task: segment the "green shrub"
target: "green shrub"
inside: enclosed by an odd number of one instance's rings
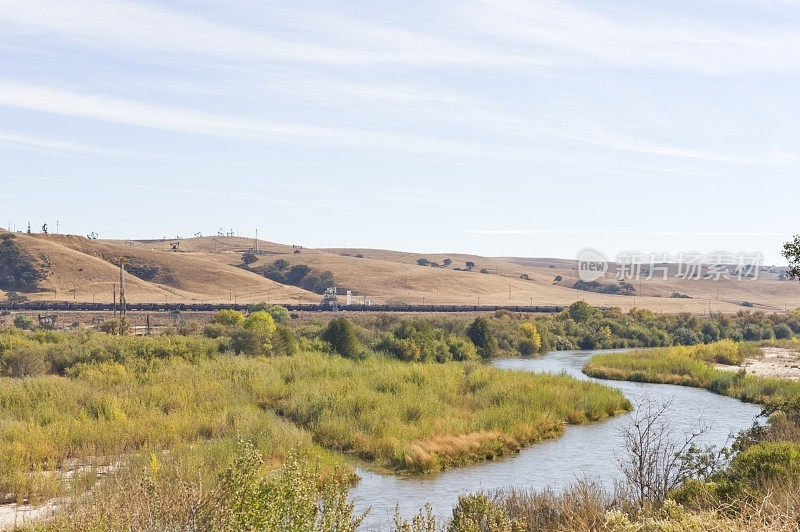
[[[300,460],[295,452],[290,453],[278,476],[264,477],[258,474],[264,460],[252,444],[240,442],[236,458],[233,465],[224,475],[209,505],[212,519],[207,525],[215,525],[227,530],[275,530],[305,532],[354,532],[363,520],[365,514],[358,516],[353,515],[353,504],[347,501],[349,486],[341,474],[321,478],[319,466],[312,467]]]
[[[203,334],[208,337],[213,339],[221,337],[226,336],[228,332],[228,328],[226,326],[219,323],[210,323],[205,325],[203,329]]]
[[[234,351],[238,354],[244,353],[251,355],[266,355],[271,354],[273,336],[276,330],[276,326],[274,321],[268,313],[264,311],[257,311],[247,316],[243,323],[241,328],[235,330],[231,335],[232,344]]]
[[[756,325],[748,325],[743,331],[743,339],[747,341],[757,341],[762,339],[762,332],[761,328]]]
[[[239,311],[232,309],[224,309],[215,313],[213,317],[211,318],[210,323],[217,324],[227,327],[241,325],[245,319],[244,315]]]
[[[673,334],[675,344],[688,346],[698,344],[700,341],[697,334],[692,330],[686,327],[678,327]]]
[[[498,347],[497,340],[493,334],[490,327],[489,322],[486,318],[480,317],[476,317],[467,330],[467,334],[478,349],[479,355],[483,358],[491,358],[496,356]]]
[[[286,307],[279,305],[270,305],[266,310],[272,317],[276,324],[282,324],[289,323],[291,319],[290,313]]]
[[[123,317],[106,320],[100,324],[99,328],[101,332],[113,335],[119,335],[126,334],[129,329],[129,323],[126,317],[122,316]]]
[[[793,332],[789,325],[781,323],[774,326],[774,335],[776,339],[788,339],[793,336]]]
[[[296,285],[311,271],[310,267],[304,264],[299,264],[291,267],[286,275],[286,281],[290,284]]]
[[[360,345],[353,326],[346,318],[341,317],[331,320],[322,335],[322,339],[329,343],[335,352],[347,358],[354,358],[359,357]]]
[[[389,337],[381,345],[383,349],[397,359],[409,362],[417,362],[421,360],[422,356],[422,352],[420,347],[412,338],[402,338],[398,339],[393,337]]]
[[[451,335],[447,341],[452,359],[456,361],[463,361],[474,360],[480,357],[474,344],[469,341],[455,335]]]
[[[512,532],[512,522],[504,508],[494,503],[487,495],[480,493],[459,496],[457,504],[454,508],[451,522],[448,528],[448,532]]]
[[[520,329],[525,337],[520,341],[519,348],[519,352],[524,356],[529,356],[538,352],[539,352],[542,346],[542,338],[535,325],[529,322],[525,322],[520,325]]]
[[[32,319],[25,315],[19,314],[15,316],[13,322],[15,327],[24,330],[34,330],[34,323]]]
[[[7,291],[21,290],[24,291],[32,291],[36,289],[38,282],[42,277],[42,273],[35,268],[31,260],[22,253],[14,241],[14,235],[7,233],[0,236],[0,289]]]
[[[715,342],[719,340],[721,336],[720,328],[714,323],[707,323],[702,326],[701,331],[703,338],[703,342],[708,343]]]
[[[581,300],[569,305],[567,312],[570,317],[577,322],[585,322],[591,317],[594,312],[594,308],[586,302]]]
[[[780,442],[763,442],[751,446],[736,456],[732,464],[732,470],[737,477],[749,482],[759,482],[765,480],[780,480],[797,482],[800,478],[800,443],[787,441]]]
[[[277,325],[272,341],[273,346],[272,351],[272,355],[280,355],[291,356],[296,354],[300,351],[294,333],[288,327],[281,325]]]
[[[46,367],[43,350],[32,347],[24,346],[13,350],[8,353],[3,361],[3,373],[9,376],[19,378],[44,374],[46,371]]]

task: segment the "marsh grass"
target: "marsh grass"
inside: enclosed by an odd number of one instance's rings
[[[353,532],[364,517],[356,514],[346,497],[353,478],[348,468],[339,466],[323,471],[318,460],[304,456],[295,449],[291,450],[277,470],[270,465],[250,441],[237,438],[233,441],[209,443],[179,449],[166,453],[141,453],[130,459],[112,476],[99,483],[89,492],[76,495],[62,502],[61,511],[54,518],[34,524],[33,529],[51,531],[120,530],[203,531],[210,530],[257,530],[311,532],[331,531]]]
[[[236,433],[255,439],[260,451],[277,466],[282,462],[288,448],[297,447],[316,455],[327,454],[313,443],[309,433],[259,406],[267,360],[222,355],[214,359],[202,359],[194,363],[178,358],[153,361],[146,365],[124,365],[114,362],[75,365],[66,376],[47,375],[20,379],[0,378],[0,491],[7,499],[36,502],[53,496],[66,488],[57,480],[77,465],[95,467],[143,450],[159,451],[207,441],[230,441]]]
[[[219,354],[211,356],[137,358],[127,356],[73,364],[61,375],[44,375],[21,378],[0,378],[0,492],[9,500],[37,502],[56,496],[69,488],[60,479],[77,465],[91,469],[140,452],[159,452],[207,442],[229,442],[238,433],[255,440],[261,453],[277,468],[290,448],[299,448],[333,462],[337,460],[321,448],[352,454],[388,470],[418,473],[434,471],[511,454],[532,443],[559,436],[567,423],[598,421],[631,408],[627,401],[617,390],[559,375],[539,375],[501,370],[478,364],[409,364],[380,357],[359,361],[313,352],[291,357],[241,357]]]
[[[630,404],[618,391],[564,376],[500,370],[477,363],[411,364],[380,357],[357,361],[308,352],[300,357],[274,359],[270,364],[275,376],[264,391],[261,404],[309,430],[317,442],[330,449],[350,453],[392,471],[429,472],[514,453],[527,445],[560,435],[566,424],[597,421],[630,409]]]
[[[589,376],[606,379],[681,385],[698,387],[745,401],[765,404],[785,401],[800,396],[800,382],[747,375],[744,369],[734,372],[715,368],[715,363],[739,364],[747,357],[757,354],[759,344],[749,343],[736,343],[726,340],[710,344],[694,346],[681,346],[635,351],[622,354],[601,354],[593,356],[590,362],[583,367],[583,372]]]

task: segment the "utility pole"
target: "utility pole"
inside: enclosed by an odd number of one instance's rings
[[[116,294],[116,285],[115,283],[111,286],[113,286],[113,317],[116,318],[117,307]]]
[[[259,254],[258,243],[258,229],[256,229],[255,232],[255,254],[257,255]]]
[[[124,268],[125,258],[121,256],[120,261],[120,316],[123,317],[126,315],[126,307],[125,284],[125,270]]]

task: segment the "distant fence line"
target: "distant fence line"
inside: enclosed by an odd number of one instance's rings
[[[487,312],[505,310],[516,312],[539,313],[556,313],[563,310],[564,306],[529,306],[507,305],[404,305],[400,304],[386,305],[374,305],[359,305],[341,306],[339,312]],[[112,311],[116,308],[110,303],[51,302],[41,301],[14,304],[0,303],[0,310],[35,311]],[[245,304],[180,303],[127,303],[126,307],[128,311],[165,311],[210,312],[226,309],[247,310],[249,305]],[[324,312],[333,312],[318,304],[279,304],[291,311]]]

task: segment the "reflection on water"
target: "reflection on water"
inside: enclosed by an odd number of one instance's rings
[[[409,518],[429,501],[438,516],[448,516],[459,495],[480,490],[492,490],[511,487],[540,489],[550,486],[558,491],[580,477],[593,478],[610,487],[619,475],[616,458],[620,443],[618,429],[630,420],[627,414],[596,424],[568,427],[561,438],[532,446],[515,455],[500,460],[464,467],[425,477],[404,477],[378,474],[362,468],[356,469],[362,480],[350,491],[357,510],[372,507],[360,531],[386,530],[392,521],[396,504],[404,517]],[[674,402],[669,414],[676,429],[690,429],[700,420],[711,426],[698,443],[723,445],[730,434],[750,426],[761,408],[699,389],[678,386],[589,379],[579,370],[596,351],[561,351],[548,353],[538,358],[505,359],[494,362],[495,367],[510,370],[559,373],[564,372],[579,379],[592,380],[620,389],[634,405],[647,398],[668,398]]]

